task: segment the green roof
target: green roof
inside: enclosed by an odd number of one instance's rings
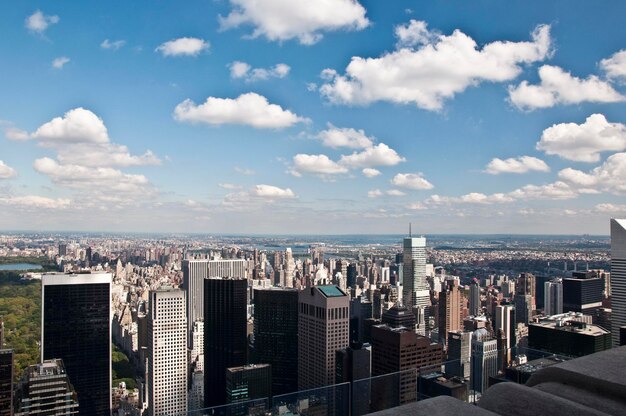
[[[347,295],[336,286],[332,285],[327,285],[329,286],[317,286],[317,287],[322,293],[324,295],[327,297],[340,297],[345,296]]]

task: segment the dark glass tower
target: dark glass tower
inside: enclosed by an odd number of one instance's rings
[[[255,362],[260,363],[266,363],[271,365],[272,371],[272,394],[277,395],[294,392],[297,388],[298,372],[298,290],[287,288],[274,288],[270,289],[258,289],[254,291],[254,340]]]
[[[111,273],[80,274],[76,275],[54,273],[43,275],[42,282],[42,331],[41,352],[42,360],[62,359],[71,383],[75,388],[79,405],[79,416],[103,416],[110,415],[111,409],[111,336],[110,315],[111,293]]]
[[[0,344],[0,416],[11,416],[13,405],[12,399],[13,391],[13,350],[9,349],[2,349]]]
[[[226,368],[244,366],[247,362],[247,280],[243,279],[219,278],[209,278],[204,280],[204,327],[205,387],[205,406],[210,407],[226,404]]]

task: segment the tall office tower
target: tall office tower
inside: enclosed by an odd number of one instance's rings
[[[521,273],[517,280],[516,287],[516,295],[520,295],[524,296],[528,295],[531,296],[531,301],[529,313],[531,317],[536,309],[536,279],[534,275],[530,273]]]
[[[469,314],[473,316],[477,316],[481,314],[480,286],[478,280],[474,278],[470,284],[469,301]]]
[[[468,331],[452,331],[448,333],[448,349],[447,362],[445,365],[445,370],[446,374],[462,377],[467,380],[469,380],[471,371],[471,348],[472,332]]]
[[[148,339],[148,355],[149,359],[148,376],[149,392],[148,409],[150,416],[165,416],[175,414],[183,414],[187,412],[187,379],[188,375],[187,360],[187,324],[185,316],[186,307],[185,294],[182,290],[169,288],[162,288],[149,292]]]
[[[285,265],[284,270],[285,268],[285,287],[293,287],[293,282],[295,271],[295,261],[294,261],[291,248],[286,248],[285,253],[284,261]]]
[[[190,366],[192,367],[192,371],[204,371],[204,321],[196,321],[193,326],[192,335],[192,341],[190,353]]]
[[[445,290],[440,293],[439,298],[438,312],[439,320],[439,340],[442,344],[446,344],[447,340],[447,335],[449,331],[454,331],[462,329],[461,306],[461,295],[457,281],[453,280],[454,281],[447,281]]]
[[[58,252],[59,256],[66,256],[67,254],[67,244],[63,243],[60,243],[58,246]]]
[[[422,311],[431,305],[430,298],[430,291],[428,283],[426,279],[426,239],[423,237],[417,238],[409,237],[403,239],[403,300],[405,305],[410,309],[416,308]],[[418,316],[418,327],[424,327],[425,322],[420,321]],[[418,315],[424,315],[421,311]]]
[[[228,403],[237,403],[257,399],[268,398],[272,397],[271,383],[272,371],[270,364],[252,364],[238,367],[233,367],[226,369],[226,395]],[[247,416],[248,412],[241,412]],[[234,413],[238,413],[236,409]]]
[[[42,275],[42,315],[41,360],[62,359],[70,381],[76,390],[80,415],[109,415],[111,411],[111,320],[110,315],[112,274],[106,273],[70,274],[52,273]]]
[[[352,402],[352,416],[359,416],[369,413],[370,392],[371,362],[371,346],[368,344],[352,343],[350,347],[336,351],[336,372],[335,383],[338,384],[348,382],[352,383],[352,395],[355,399]]]
[[[243,279],[247,279],[246,268],[247,261],[243,259],[230,259],[226,260],[222,259],[216,260],[209,260],[207,264],[208,268],[207,277],[215,277],[228,278]]]
[[[77,415],[81,409],[76,398],[76,392],[70,381],[62,360],[46,360],[39,364],[32,365],[26,368],[19,382],[15,392],[15,416],[48,415],[61,415],[66,416]],[[108,413],[98,413],[98,415],[108,415]],[[110,394],[110,389],[106,392]]]
[[[620,328],[626,325],[626,219],[611,219],[611,290],[612,296],[611,300],[612,312],[612,338],[614,347],[620,345]]]
[[[205,366],[205,407],[212,407],[226,404],[226,368],[242,366],[247,363],[247,280],[238,279],[209,278],[204,280],[205,318],[204,354]]]
[[[590,271],[585,272],[573,272],[571,278],[562,278],[563,292],[563,312],[581,312],[588,315],[593,315],[602,307],[602,303],[604,299],[604,282],[602,278],[598,276],[596,272]]]
[[[204,315],[204,281],[208,276],[208,260],[204,259],[188,259],[182,261],[183,281],[183,287],[186,292],[186,301],[187,308],[186,315],[188,327],[187,331],[189,335],[188,342],[188,346],[192,348],[192,342],[191,335],[193,331],[193,326],[195,322],[203,319]]]
[[[255,301],[254,306],[254,353],[256,362],[270,364],[272,368],[272,394],[279,395],[292,392],[297,390],[298,372],[298,290],[291,288],[273,288],[269,289],[255,289],[254,294]]]
[[[358,274],[357,269],[357,265],[354,263],[350,263],[347,268],[347,283],[348,287],[352,288],[356,287],[356,282]]]
[[[12,400],[13,396],[13,382],[14,372],[13,349],[1,349],[0,345],[0,416],[12,416],[13,404]]]
[[[382,323],[387,325],[393,328],[405,327],[410,329],[415,327],[416,318],[412,311],[404,305],[397,304],[389,309],[383,312],[382,319]]]
[[[555,279],[551,281],[545,282],[544,287],[544,314],[548,316],[556,315],[563,313],[563,285],[561,279]]]
[[[350,342],[364,342],[365,321],[373,317],[373,303],[367,300],[364,300],[362,296],[359,296],[350,300]]]
[[[472,336],[472,355],[471,359],[472,365],[470,389],[482,393],[487,389],[490,376],[496,376],[498,371],[498,359],[497,340],[492,338],[489,333],[484,327],[475,331]]]
[[[298,335],[298,388],[301,390],[324,386],[333,384],[335,379],[335,367],[336,351],[345,348],[349,345],[349,298],[347,294],[335,286],[316,286],[299,292]]]
[[[504,368],[508,366],[512,358],[510,349],[516,346],[516,332],[515,310],[514,306],[509,304],[504,304],[496,306],[494,324],[493,330],[499,343],[498,348],[500,368]]]
[[[516,323],[522,323],[526,325],[529,323],[532,317],[532,295],[525,295],[517,294],[514,301],[515,307],[515,311]]]
[[[397,405],[417,401],[417,379],[420,369],[425,368],[432,372],[432,366],[440,366],[442,361],[442,350],[440,345],[431,343],[429,338],[416,334],[414,330],[402,327],[398,328],[392,328],[387,325],[376,325],[371,328],[372,348],[372,376],[380,376],[391,373],[402,372],[399,374],[380,378],[372,383],[372,412]],[[388,390],[399,384],[399,396]]]

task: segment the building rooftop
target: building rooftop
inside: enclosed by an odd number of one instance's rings
[[[329,297],[340,297],[347,296],[347,294],[345,293],[340,289],[336,286],[332,285],[328,285],[326,286],[316,286],[324,296]]]
[[[574,319],[580,319],[582,315],[581,313],[571,313],[563,314],[542,318],[537,322],[528,324],[530,326],[541,327],[551,329],[572,332],[593,336],[602,336],[610,333],[609,331],[599,326],[582,322]]]

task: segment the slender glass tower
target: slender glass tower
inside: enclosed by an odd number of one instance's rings
[[[429,285],[426,279],[426,238],[422,237],[416,238],[412,237],[408,237],[403,239],[403,301],[405,306],[410,309],[417,311],[416,315],[419,328],[425,326],[424,317],[424,308],[431,306]]]
[[[620,328],[626,325],[626,219],[611,219],[611,287],[612,327],[613,347],[620,346]]]

